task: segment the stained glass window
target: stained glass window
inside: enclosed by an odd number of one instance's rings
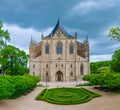
[[[48,54],[49,54],[49,46],[47,46],[49,45],[45,46],[45,53]]]
[[[56,50],[57,54],[62,54],[62,44],[57,44],[57,46]]]
[[[70,51],[69,49],[71,55],[72,53],[73,55],[73,46],[70,46]]]

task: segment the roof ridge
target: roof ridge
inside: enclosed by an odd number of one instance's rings
[[[50,37],[54,35],[58,28],[61,28],[62,31],[66,36],[71,37],[72,37],[72,36],[68,34],[66,30],[64,29],[60,23],[60,19],[59,18],[55,26],[52,31],[47,37]]]

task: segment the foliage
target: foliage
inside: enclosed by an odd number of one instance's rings
[[[113,55],[112,57],[111,66],[111,70],[115,71],[116,72],[120,72],[120,50],[116,50]]]
[[[10,97],[14,92],[14,85],[13,85],[4,77],[0,76],[0,100],[3,99]]]
[[[110,37],[119,41],[120,41],[120,28],[118,27],[116,28],[112,28],[109,33],[109,37]]]
[[[11,98],[15,98],[22,95],[36,87],[36,85],[40,80],[41,79],[37,76],[31,76],[25,75],[27,76],[0,76],[0,99]]]
[[[83,88],[55,88],[51,89],[45,89],[41,92],[40,93],[36,98],[36,100],[44,100],[51,103],[64,105],[71,104],[77,104],[84,103],[89,101],[93,98],[101,96],[101,95],[91,92]]]
[[[107,75],[105,82],[105,84],[108,88],[113,89],[118,89],[116,88],[120,89],[120,74],[118,73],[119,74],[115,73],[110,73],[112,74]]]
[[[1,20],[0,23],[0,52],[2,49],[3,48],[6,46],[6,42],[9,41],[10,41],[10,35],[8,31],[6,30],[2,30],[3,26],[3,24]]]
[[[77,87],[86,86],[94,86],[94,84],[90,83],[84,83],[82,84],[78,84]]]
[[[85,75],[83,78],[83,80],[88,81],[92,84],[102,86],[104,86],[110,89],[114,89],[118,88],[119,90],[120,86],[120,73],[109,73],[107,74],[97,74]]]
[[[93,74],[98,74],[102,72],[103,73],[109,73],[110,71],[110,67],[109,69],[110,63],[112,61],[101,61],[97,62],[91,62],[90,65],[90,73]]]
[[[90,75],[85,75],[83,78],[83,80],[90,81],[91,84],[97,85],[104,86],[104,80],[106,76],[106,74],[92,74]]]
[[[22,50],[20,50],[20,49],[10,45],[6,46],[4,49],[3,48],[1,52],[0,63],[2,66],[2,70],[3,70],[5,74],[14,75],[22,75],[29,72],[28,67],[27,69],[28,55]]]
[[[97,70],[101,73],[110,73],[111,71],[110,67],[108,66],[103,67],[105,66],[102,67]],[[109,64],[110,66],[110,63]]]

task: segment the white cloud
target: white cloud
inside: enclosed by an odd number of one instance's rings
[[[117,3],[120,3],[118,0],[113,0],[115,1],[111,0],[88,0],[86,1],[77,3],[74,7],[73,6],[72,12],[79,12],[81,14],[85,14],[92,11],[97,10],[102,10],[108,8],[114,7]]]
[[[112,58],[112,54],[106,54],[104,55],[91,55],[90,58],[90,62],[103,61],[107,60],[111,60]]]
[[[90,48],[94,48],[95,46],[96,44],[97,46],[98,41],[91,39],[89,41]]]
[[[115,51],[116,50],[120,49],[120,43],[116,41],[116,43],[114,44],[112,44],[106,47],[106,49]]]
[[[51,32],[53,28],[54,27],[51,27],[43,31],[43,34],[46,36],[51,33]]]
[[[36,30],[32,28],[27,28],[27,29],[19,27],[18,25],[13,25],[15,24],[11,25],[4,23],[4,25],[3,29],[6,30],[7,29],[9,31],[11,39],[10,44],[11,44],[21,49],[26,51],[28,54],[29,49],[29,45],[31,37],[31,36],[38,42],[42,41],[41,40],[41,33],[42,33],[46,36],[47,35],[51,32],[52,28],[50,28],[43,30],[39,32]]]
[[[85,13],[89,11],[91,9],[96,6],[96,2],[92,1],[87,1],[89,2],[81,2],[76,5],[73,9],[75,11],[82,11],[79,13]]]

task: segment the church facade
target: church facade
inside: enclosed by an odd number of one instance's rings
[[[90,70],[89,72],[89,43],[87,37],[85,41],[82,43],[77,40],[77,34],[76,32],[74,36],[72,36],[66,32],[66,31],[61,25],[59,19],[56,25],[52,31],[48,36],[41,35],[42,39],[41,42],[37,43],[36,44],[32,38],[31,40],[29,50],[30,57],[29,61],[30,73],[32,75],[36,75],[40,76],[42,81],[50,81],[54,82],[61,81],[70,81],[82,79],[83,75],[89,74]]]

